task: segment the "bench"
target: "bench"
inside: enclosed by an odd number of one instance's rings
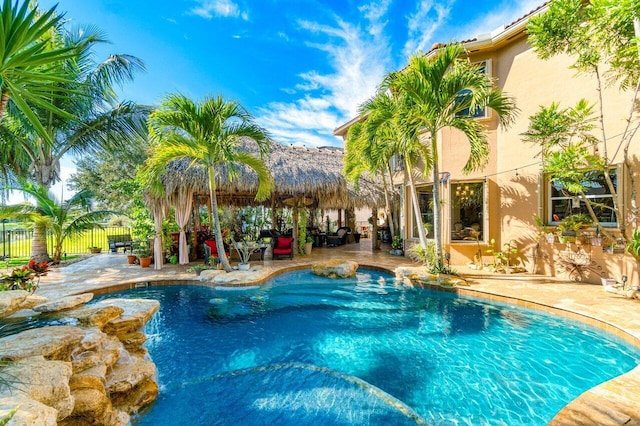
[[[108,242],[111,252],[116,253],[120,247],[126,254],[128,248],[131,252],[133,242],[131,236],[128,234],[121,234],[119,235],[107,235]]]

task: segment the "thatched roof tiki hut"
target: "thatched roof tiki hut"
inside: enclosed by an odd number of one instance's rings
[[[381,185],[365,177],[357,188],[347,182],[343,174],[343,149],[331,147],[313,148],[287,146],[271,141],[271,151],[265,158],[265,162],[274,179],[274,189],[270,198],[262,202],[256,202],[255,197],[258,185],[257,175],[248,167],[239,165],[237,175],[230,181],[228,170],[222,166],[216,170],[216,194],[219,205],[243,207],[263,205],[274,210],[281,207],[293,208],[294,230],[297,230],[297,212],[299,207],[319,209],[349,209],[369,207],[373,210],[384,204],[384,195]],[[165,205],[176,208],[176,218],[180,208],[198,207],[198,202],[185,203],[185,196],[192,200],[197,200],[201,203],[209,199],[208,178],[206,170],[187,161],[171,162],[162,178],[165,195],[162,199],[147,197],[147,202],[154,215],[162,211],[158,206]],[[155,260],[157,269],[161,269],[162,253],[156,253]],[[257,153],[254,143],[245,143],[246,151]],[[293,238],[297,238],[296,231]]]

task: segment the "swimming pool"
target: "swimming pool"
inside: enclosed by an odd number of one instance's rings
[[[613,337],[575,322],[516,307],[427,290],[404,287],[385,274],[365,270],[352,279],[328,280],[303,271],[281,275],[259,289],[226,290],[192,286],[149,287],[116,293],[116,297],[143,297],[161,300],[161,309],[147,326],[149,352],[158,367],[161,392],[155,404],[135,421],[140,425],[171,424],[409,424],[546,424],[563,406],[589,388],[631,369],[640,362],[640,351]]]

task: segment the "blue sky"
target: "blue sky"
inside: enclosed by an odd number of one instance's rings
[[[74,25],[94,25],[104,31],[112,44],[101,49],[99,54],[120,53],[134,54],[145,62],[148,71],[122,89],[122,99],[157,105],[164,94],[180,92],[195,99],[208,95],[219,95],[238,101],[247,108],[278,142],[310,146],[341,145],[341,140],[332,135],[332,130],[354,116],[360,103],[369,98],[386,73],[403,67],[411,54],[428,50],[433,43],[472,38],[507,24],[541,4],[542,0],[437,0],[368,0],[362,1],[342,0],[58,0],[58,7]],[[40,6],[47,9],[57,2],[40,0]]]
[[[470,39],[508,24],[542,4],[542,0],[217,0],[39,0],[40,8],[51,8],[55,3],[72,25],[85,26],[92,25],[104,32],[111,43],[103,45],[97,52],[100,60],[112,53],[124,53],[137,56],[145,62],[147,71],[121,89],[121,99],[157,106],[165,94],[179,92],[195,99],[218,95],[238,101],[254,115],[258,123],[269,131],[273,140],[281,143],[309,146],[342,146],[342,140],[332,135],[333,129],[354,117],[360,104],[372,95],[385,74],[406,66],[410,55],[429,50],[433,43]],[[53,186],[52,191],[67,198],[70,192],[60,189],[75,170],[72,159],[66,158],[61,161],[63,182]]]

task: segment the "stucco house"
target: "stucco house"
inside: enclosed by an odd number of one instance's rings
[[[441,208],[443,244],[452,264],[472,263],[480,248],[485,263],[491,263],[492,257],[488,250],[495,239],[494,250],[505,250],[508,243],[519,252],[513,256],[530,272],[564,276],[589,282],[600,282],[600,276],[610,276],[620,281],[624,275],[634,282],[639,282],[636,259],[621,250],[622,241],[610,241],[604,245],[595,238],[595,228],[586,229],[587,237],[571,244],[548,242],[542,237],[534,216],[540,217],[551,232],[561,219],[585,209],[578,198],[565,196],[543,176],[539,146],[523,141],[523,135],[529,127],[529,117],[553,102],[559,102],[561,107],[574,106],[582,97],[595,103],[598,95],[595,79],[571,69],[572,57],[557,56],[547,60],[540,59],[527,40],[526,26],[531,17],[547,11],[546,4],[514,22],[494,31],[463,42],[472,62],[484,65],[485,71],[493,77],[496,85],[515,100],[520,111],[514,125],[503,129],[489,110],[479,112],[477,119],[485,123],[489,131],[490,159],[485,169],[470,175],[463,174],[462,169],[469,155],[469,146],[458,131],[444,128],[439,136],[440,148],[440,188],[443,202]],[[432,223],[431,180],[419,181],[418,189],[423,219],[417,222],[412,212],[405,170],[397,173],[395,183],[401,190],[401,233],[407,245],[418,242],[417,223]],[[634,93],[619,91],[618,86],[604,89],[605,125],[611,146],[616,146],[624,129]],[[630,211],[630,183],[623,172],[622,150],[613,159],[612,174],[618,188],[619,203],[622,207],[623,219],[602,211],[601,223],[614,234],[618,220],[626,220]],[[640,159],[640,143],[637,136],[631,144],[632,167],[637,170]],[[595,185],[591,196],[603,199],[612,197],[605,185]],[[355,118],[335,129],[334,134],[345,138],[349,128],[359,118]],[[439,46],[435,45],[426,55],[433,55]]]

